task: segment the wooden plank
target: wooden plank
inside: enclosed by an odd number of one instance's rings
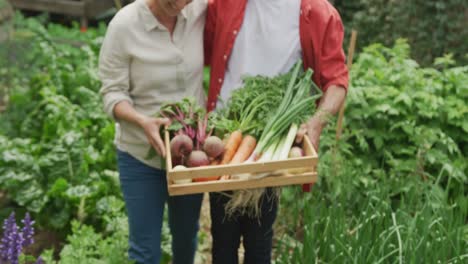
[[[310,140],[307,135],[305,135],[303,140],[302,147],[304,151],[305,156],[318,157],[318,155]]]
[[[195,168],[181,169],[176,171],[172,170],[168,170],[168,174],[170,174],[170,179],[174,180],[185,179],[190,179],[202,177],[207,177],[225,175],[229,175],[247,173],[272,172],[279,170],[294,168],[301,168],[305,167],[311,169],[315,167],[318,161],[316,159],[309,157],[300,157],[302,158],[297,158],[279,161],[261,162],[257,162],[232,165],[234,164],[201,167]]]
[[[168,188],[169,191],[169,187],[172,183],[172,181],[169,177],[169,171],[172,170],[172,159],[170,145],[170,136],[166,126],[165,137],[166,156],[166,176]]]
[[[54,13],[66,14],[71,15],[78,16],[82,16],[86,15],[85,2],[81,1],[54,0],[10,0],[10,2],[15,8],[31,10],[38,11],[44,11]]]
[[[268,177],[260,179],[236,180],[234,179],[217,181],[182,184],[173,184],[169,185],[168,189],[170,196],[199,193],[208,192],[218,192],[228,190],[232,190],[249,189],[265,187],[275,187],[291,185],[298,185],[308,183],[315,183],[317,180],[317,172],[310,172],[299,175],[287,175],[272,177]]]

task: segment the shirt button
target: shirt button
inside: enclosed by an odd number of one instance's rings
[[[233,33],[235,35],[237,35],[238,31],[237,33],[237,30],[234,30]]]
[[[224,60],[227,60],[227,55],[225,55],[223,56]]]
[[[222,83],[222,79],[220,77],[218,80],[219,83]]]

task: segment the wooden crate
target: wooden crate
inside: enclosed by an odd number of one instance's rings
[[[317,170],[318,156],[308,138],[304,136],[303,148],[305,152],[305,157],[295,158],[280,161],[258,162],[246,164],[230,165],[221,165],[173,170],[170,149],[170,136],[166,130],[165,137],[166,152],[167,156],[166,163],[168,191],[171,196],[189,194],[208,192],[214,192],[265,187],[272,187],[313,183],[317,182]],[[246,173],[265,173],[269,173],[269,176],[258,179],[246,179],[248,180],[234,179],[200,182],[196,182],[181,184],[175,184],[174,180],[190,179],[226,175],[232,175]],[[293,174],[287,172],[293,168],[301,172]]]

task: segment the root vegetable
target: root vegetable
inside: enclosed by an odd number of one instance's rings
[[[239,164],[245,161],[251,155],[255,148],[256,144],[256,139],[250,135],[246,135],[242,140],[240,145],[236,153],[232,159],[230,163],[231,164]]]
[[[188,154],[192,151],[193,147],[193,143],[191,139],[186,135],[177,135],[171,140],[170,145],[172,157],[180,158]]]
[[[190,179],[182,179],[178,180],[174,180],[174,183],[177,184],[183,184],[190,183],[193,181]],[[174,171],[179,170],[186,169],[186,167],[182,165],[179,165],[173,168]]]
[[[193,182],[197,182],[212,181],[219,180],[220,176],[215,176],[211,177],[195,178],[194,177]],[[220,161],[216,159],[212,161],[211,160],[210,166],[219,165],[220,163]]]
[[[304,154],[303,150],[299,147],[295,146],[294,148],[293,146],[289,152],[289,153],[288,157],[291,158],[303,157],[304,155]]]
[[[242,140],[242,132],[239,130],[235,130],[237,131],[232,132],[227,141],[226,146],[225,144],[225,149],[223,157],[221,164],[228,164],[232,159],[240,145]]]
[[[209,136],[205,141],[203,147],[203,149],[209,157],[214,158],[216,158],[221,155],[224,151],[224,145],[221,139],[215,136]]]
[[[208,157],[205,152],[198,150],[194,150],[196,151],[192,151],[188,158],[187,162],[187,166],[190,167],[195,167],[206,166],[210,164]]]

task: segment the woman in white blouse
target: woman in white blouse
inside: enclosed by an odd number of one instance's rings
[[[99,61],[99,73],[102,83],[101,93],[103,97],[105,111],[116,121],[116,130],[115,143],[117,147],[118,165],[120,180],[128,214],[130,231],[129,246],[129,257],[138,263],[151,264],[159,263],[161,255],[160,242],[164,208],[166,200],[168,204],[169,221],[172,237],[173,263],[193,263],[197,243],[198,221],[201,204],[202,195],[168,197],[165,171],[161,169],[161,159],[166,155],[163,142],[159,133],[160,127],[168,124],[169,120],[154,117],[164,102],[179,100],[187,96],[194,96],[204,107],[203,78],[203,31],[205,20],[206,0],[138,0],[119,11],[110,23],[102,46]],[[152,159],[145,159],[151,146],[160,154]]]

